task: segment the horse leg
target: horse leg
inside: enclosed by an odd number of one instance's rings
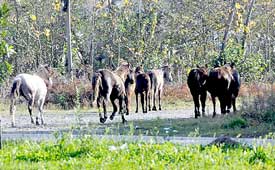
[[[123,97],[120,97],[119,100],[119,113],[120,113],[122,118],[122,122],[123,124],[127,122],[127,121],[124,116],[123,110],[123,106],[122,106],[124,98],[123,100]]]
[[[200,105],[199,100],[199,96],[200,95],[196,94],[191,95],[193,96],[194,105],[195,109],[195,118],[198,118],[200,115],[199,109]]]
[[[107,119],[107,107],[106,109],[107,105],[107,101],[108,102],[106,98],[104,99],[103,100],[103,107],[104,117],[101,121],[103,122],[101,123],[105,123]]]
[[[207,92],[205,91],[201,93],[200,98],[202,109],[202,115],[205,116],[205,108],[206,102]]]
[[[141,99],[142,109],[143,113],[147,113],[145,112],[144,103],[144,93],[142,91],[141,95]]]
[[[147,113],[148,101],[148,91],[145,91],[145,113]]]
[[[16,109],[15,102],[15,98],[13,97],[11,98],[10,111],[10,115],[12,116],[12,120],[11,125],[13,127],[15,127],[15,114],[14,116]]]
[[[217,116],[216,115],[216,103],[215,96],[211,95],[211,97],[213,105],[213,117]]]
[[[236,97],[234,95],[232,98],[233,111],[236,112]]]
[[[34,104],[34,100],[32,96],[28,101],[28,109],[30,116],[32,125],[33,123],[34,125],[34,121],[32,115],[32,109]]]
[[[155,111],[157,111],[156,106],[156,100],[155,102],[156,98],[156,93],[157,89],[155,88],[154,87],[153,98],[153,106],[152,110]]]
[[[130,96],[128,93],[124,100],[125,101],[126,109],[126,115],[129,115],[130,109],[130,101],[131,103],[130,99],[131,101]]]
[[[158,91],[159,103],[159,110],[163,110],[161,108],[161,98],[162,90],[160,90]]]
[[[102,98],[100,97],[98,97],[97,100],[97,105],[100,119],[101,124],[102,123],[106,122],[104,120],[104,118],[102,118],[102,115],[100,107],[100,103],[102,102]]]
[[[148,97],[148,106],[150,112],[151,110],[151,95],[150,91],[147,91]]]
[[[39,109],[39,113],[37,118],[36,119],[36,124],[38,125],[39,124],[38,119],[38,117],[40,117],[41,123],[41,125],[44,125],[44,120],[43,111],[44,99],[43,99],[39,101],[38,104],[39,108],[37,109]]]
[[[112,119],[114,118],[116,113],[118,109],[117,110],[117,106],[115,102],[115,99],[111,98],[111,102],[113,106],[113,111],[110,117],[110,120],[114,120]]]
[[[220,97],[222,96],[218,97],[220,102],[221,115],[222,114],[226,114],[226,102],[227,104],[226,99],[225,97]]]
[[[136,113],[138,113],[138,92],[135,92],[136,100]]]

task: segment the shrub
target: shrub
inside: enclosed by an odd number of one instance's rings
[[[231,119],[228,123],[221,125],[225,128],[229,128],[233,129],[238,128],[244,128],[248,127],[248,125],[247,120],[243,118],[237,117],[238,118]]]

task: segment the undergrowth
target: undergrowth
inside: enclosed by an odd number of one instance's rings
[[[264,169],[272,169],[275,164],[275,146],[246,148],[245,147],[215,146],[217,145],[207,146],[194,145],[182,146],[168,142],[161,144],[153,142],[148,142],[144,143],[139,141],[133,142],[119,141],[121,142],[105,139],[96,139],[90,136],[83,136],[79,138],[72,138],[70,133],[52,141],[43,142],[23,141],[9,141],[4,143],[4,147],[0,152],[0,165],[1,169],[186,169]]]

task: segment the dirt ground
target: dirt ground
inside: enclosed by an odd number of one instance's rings
[[[11,127],[11,115],[1,115],[2,126],[3,132],[29,131],[54,131],[58,130],[69,129],[73,126],[80,125],[91,125],[95,127],[98,126],[107,126],[114,123],[121,122],[121,117],[118,113],[112,121],[108,119],[105,124],[99,123],[99,116],[97,112],[82,112],[76,113],[72,110],[73,111],[66,111],[62,112],[58,111],[58,113],[54,113],[54,111],[47,111],[44,113],[45,125],[43,126],[38,126],[31,123],[29,114],[27,112],[21,113],[16,113],[15,119],[16,127]],[[152,111],[146,114],[140,113],[132,113],[124,117],[129,121],[141,120],[164,119],[170,119],[189,118],[194,116],[192,107],[191,109],[166,110],[160,111]],[[110,116],[111,112],[107,115]]]

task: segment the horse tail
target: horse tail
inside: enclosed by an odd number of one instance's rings
[[[15,108],[14,104],[15,106],[15,102],[16,96],[17,98],[20,94],[21,80],[22,79],[17,79],[13,81],[13,83],[10,94],[11,103],[10,108],[10,114],[14,114],[13,113],[15,109],[14,106]]]
[[[94,104],[99,96],[100,90],[100,89],[102,86],[102,81],[101,74],[97,72],[97,74],[96,72],[92,79],[92,84],[93,94],[93,98],[92,103]]]
[[[152,90],[155,85],[154,82],[153,78],[154,80],[154,76],[153,72],[150,71],[148,74],[149,75],[151,88]]]

